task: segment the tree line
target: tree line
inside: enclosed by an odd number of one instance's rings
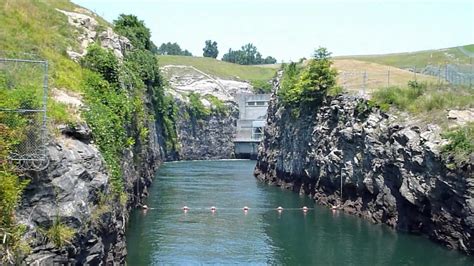
[[[222,60],[228,62],[244,65],[274,64],[278,62],[274,57],[270,56],[264,57],[262,55],[258,50],[256,46],[251,43],[249,43],[243,46],[242,46],[240,50],[235,50],[229,49],[229,51],[223,55]],[[169,42],[167,43],[163,43],[160,47],[155,50],[156,53],[162,55],[173,55],[190,56],[194,56],[188,50],[184,50],[175,42],[173,43]],[[211,58],[217,58],[219,53],[218,46],[218,42],[210,40],[206,40],[205,45],[203,49],[203,56]]]

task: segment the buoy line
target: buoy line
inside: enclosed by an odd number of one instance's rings
[[[159,207],[155,208],[144,205],[141,209],[148,210],[181,210],[185,212],[192,211],[208,211],[215,212],[219,211],[238,210],[246,212],[249,212],[253,210],[260,211],[268,211],[275,210],[279,212],[288,211],[300,211],[307,212],[315,209],[306,206],[295,208],[290,208],[279,206],[275,208],[262,207],[258,207],[252,208],[245,206],[239,208],[233,207],[219,207],[219,208],[215,206],[205,207],[192,207],[186,206],[186,205],[180,208],[165,208]]]

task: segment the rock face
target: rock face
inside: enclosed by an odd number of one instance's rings
[[[131,50],[132,46],[128,39],[115,33],[110,27],[101,27],[95,18],[92,17],[91,14],[86,14],[56,9],[57,11],[62,13],[67,16],[69,24],[78,29],[78,33],[79,51],[74,51],[73,49],[69,48],[67,52],[70,58],[77,61],[86,54],[89,45],[95,42],[99,43],[101,47],[111,49],[118,58],[122,59],[127,50]]]
[[[125,227],[130,209],[138,204],[145,195],[159,164],[164,160],[159,144],[161,136],[151,121],[149,127],[150,132],[148,141],[146,145],[137,144],[134,150],[125,150],[122,164],[124,181],[129,204],[124,207],[112,194],[112,189],[107,169],[100,153],[94,145],[90,143],[90,132],[86,125],[79,125],[75,127],[67,127],[62,130],[64,135],[55,138],[48,147],[50,163],[47,169],[39,173],[35,172],[28,173],[31,182],[25,190],[17,215],[20,223],[27,225],[28,229],[27,239],[33,239],[32,245],[32,252],[23,260],[29,265],[49,265],[69,263],[80,265],[111,265],[115,264],[124,265],[126,256]],[[75,230],[75,235],[73,239],[62,247],[55,247],[50,241],[46,241],[43,231],[50,227],[57,220]],[[139,159],[133,156],[134,152],[142,154]]]
[[[374,222],[383,223],[400,230],[427,235],[431,239],[451,248],[458,249],[470,254],[474,254],[474,182],[472,162],[456,169],[448,169],[440,155],[439,149],[443,142],[440,136],[440,128],[434,125],[422,126],[412,122],[400,122],[401,119],[383,113],[367,104],[364,100],[346,96],[326,99],[319,108],[300,110],[300,115],[296,118],[291,111],[282,107],[274,95],[270,105],[264,140],[261,144],[255,174],[258,179],[302,193],[308,194],[320,204],[328,206],[341,204],[341,208],[346,212],[364,217]]]
[[[236,133],[236,125],[238,117],[238,109],[231,101],[227,105],[229,109],[227,114],[219,114],[213,113],[208,117],[201,119],[197,119],[191,114],[183,103],[180,104],[179,117],[176,126],[179,144],[179,151],[174,159],[183,160],[198,160],[225,159],[234,158],[234,145],[233,141]]]

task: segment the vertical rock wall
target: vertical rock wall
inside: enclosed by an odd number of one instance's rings
[[[367,104],[364,100],[346,96],[329,98],[319,107],[300,111],[299,117],[295,117],[290,110],[284,108],[274,96],[270,104],[264,140],[259,148],[259,154],[255,174],[258,179],[302,193],[308,194],[320,204],[329,206],[341,204],[342,211],[364,217],[374,222],[381,222],[400,230],[428,235],[431,239],[449,247],[461,250],[469,254],[474,254],[474,182],[472,162],[456,169],[448,169],[440,155],[439,150],[443,142],[440,136],[440,128],[434,125],[422,125],[414,121],[406,120],[385,114]],[[342,199],[340,191],[342,181]]]

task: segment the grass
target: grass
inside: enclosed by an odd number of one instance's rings
[[[267,81],[274,77],[277,68],[254,66],[247,66],[230,63],[210,58],[202,57],[174,56],[162,55],[158,56],[160,65],[162,66],[171,65],[180,65],[191,66],[207,74],[224,79],[228,79],[250,81]]]
[[[405,86],[409,81],[414,79],[415,77],[414,73],[409,71],[376,63],[362,61],[350,59],[336,59],[334,62],[334,66],[340,74],[338,76],[338,85],[343,86],[348,91],[358,92],[361,88],[363,83],[363,73],[367,72],[366,88],[369,93],[382,87],[391,86]],[[433,83],[437,83],[437,78],[428,75],[416,74],[416,79],[421,82]],[[359,72],[359,74],[350,76],[348,75],[344,76],[341,72]],[[388,81],[388,73],[390,70],[390,77]]]
[[[467,162],[470,160],[470,156],[474,153],[474,122],[472,122],[460,128],[446,132],[443,136],[449,140],[449,143],[442,148],[443,155],[452,156],[452,157],[457,164]]]
[[[402,68],[411,68],[413,67],[422,68],[429,64],[436,65],[449,63],[450,64],[469,64],[470,60],[469,56],[465,54],[462,50],[469,52],[474,53],[474,44],[470,44],[465,46],[446,48],[447,49],[429,50],[412,52],[375,55],[345,56],[338,57],[335,59],[351,59],[370,62]]]
[[[414,83],[410,82],[408,87],[393,87],[383,88],[377,91],[372,94],[372,100],[381,106],[381,108],[386,110],[391,106],[393,106],[400,110],[407,111],[413,114],[431,114],[438,113],[447,109],[459,109],[474,108],[474,94],[471,90],[463,88],[450,87],[431,87],[426,84],[420,83]]]

